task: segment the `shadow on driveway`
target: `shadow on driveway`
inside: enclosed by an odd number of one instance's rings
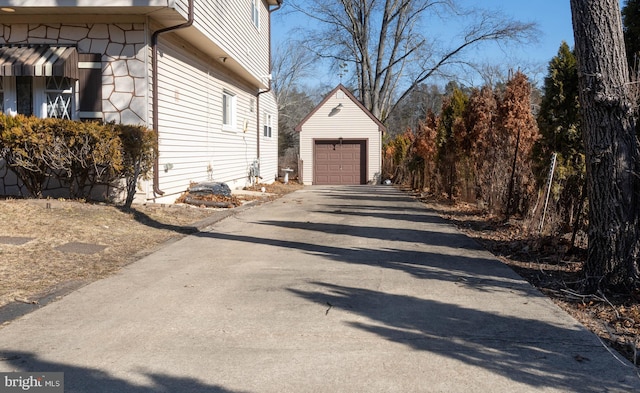
[[[284,289],[295,296],[320,305],[328,317],[334,312],[343,312],[360,316],[337,321],[392,342],[407,346],[412,350],[452,359],[506,378],[541,390],[547,388],[573,392],[632,391],[638,381],[626,381],[615,371],[611,377],[611,359],[594,336],[568,317],[546,317],[545,313],[562,313],[552,305],[541,301],[541,295],[525,281],[486,252],[473,240],[443,224],[446,222],[427,210],[416,209],[410,198],[399,196],[349,194],[329,195],[335,200],[356,200],[355,204],[318,204],[327,210],[314,209],[309,217],[301,210],[300,215],[283,219],[258,220],[251,223],[271,227],[263,237],[236,233],[202,232],[197,236],[238,243],[238,249],[259,245],[298,251],[321,258],[314,261],[320,266],[326,260],[352,265],[367,266],[405,273],[418,280],[423,297],[392,293],[376,289],[337,284],[323,279],[307,282],[313,289],[289,286]],[[391,220],[407,222],[393,227],[377,227],[375,219],[384,224]],[[381,199],[392,201],[391,209],[377,205]],[[503,309],[493,306],[492,299],[499,299],[507,306]],[[457,293],[453,294],[438,292],[444,287]],[[336,215],[351,216],[344,220],[330,218]],[[529,302],[534,303],[531,313],[526,309]],[[296,259],[286,260],[295,269]],[[449,370],[442,375],[454,375],[456,371]],[[362,216],[363,220],[354,220],[353,216]],[[295,239],[285,240],[295,232]],[[522,303],[522,314],[517,310]]]
[[[591,385],[585,381],[597,376],[589,374],[580,362],[588,363],[593,346],[585,345],[584,336],[575,334],[573,330],[532,319],[512,317],[435,301],[359,288],[341,286],[317,282],[318,291],[303,291],[291,289],[291,292],[307,300],[366,317],[370,322],[349,322],[349,326],[372,333],[386,340],[405,345],[414,350],[423,351],[455,359],[467,364],[479,367],[521,383],[540,389],[551,387],[568,391],[593,392],[605,391],[598,383]],[[605,383],[609,388],[630,389],[623,383],[614,387],[610,381]]]
[[[145,385],[134,384],[126,380],[112,376],[100,370],[72,365],[51,362],[38,358],[35,354],[23,352],[0,352],[0,357],[14,368],[16,372],[64,372],[64,393],[86,393],[90,392],[111,393],[146,393],[169,392],[192,393],[242,393],[238,391],[232,391],[219,386],[205,384],[195,379],[150,372],[142,370],[138,372],[146,381]]]

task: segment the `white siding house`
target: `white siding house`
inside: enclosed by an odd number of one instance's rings
[[[307,115],[295,128],[300,134],[300,154],[301,166],[298,170],[304,185],[379,184],[382,164],[381,160],[382,138],[385,128],[380,121],[367,110],[343,85],[339,85],[326,96],[324,100]]]
[[[166,202],[174,201],[192,182],[211,181],[225,182],[232,188],[240,188],[256,181],[271,183],[277,176],[277,107],[274,94],[270,90],[270,14],[281,6],[281,0],[0,0],[0,94],[3,112],[16,112],[44,117],[68,117],[72,119],[98,119],[128,124],[141,124],[158,131],[159,155],[153,180],[140,183],[138,199]],[[63,114],[52,112],[45,86],[58,78],[66,84],[69,104]],[[47,53],[66,50],[65,55],[47,59]],[[29,68],[35,68],[37,74],[26,76],[18,70]],[[41,64],[53,63],[53,67],[46,71]],[[30,84],[28,89],[20,88],[26,81]]]

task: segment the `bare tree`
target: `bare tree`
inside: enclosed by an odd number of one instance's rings
[[[356,92],[364,105],[376,116],[384,122],[395,106],[417,86],[449,66],[466,62],[463,56],[465,50],[487,41],[500,42],[530,39],[535,25],[508,20],[497,13],[479,10],[463,11],[451,0],[342,0],[334,1],[312,0],[291,0],[286,3],[296,10],[319,22],[317,29],[308,32],[305,45],[322,58],[329,59],[336,64],[350,63],[355,71]],[[449,15],[452,19],[446,20],[447,30],[456,29],[459,33],[454,43],[428,36],[426,27],[432,24],[442,24]]]
[[[622,31],[621,15],[618,0],[571,0],[576,55],[578,62],[579,94],[584,124],[583,129],[587,168],[587,186],[589,202],[589,250],[585,268],[587,291],[616,291],[637,289],[640,277],[639,263],[640,251],[640,156],[637,139],[635,135],[636,103],[632,93]]]
[[[278,107],[278,132],[279,167],[297,168],[299,140],[298,134],[293,128],[314,108],[314,102],[308,90],[303,87],[305,78],[309,77],[311,66],[314,60],[310,53],[297,45],[294,41],[289,41],[274,51],[272,58],[272,88],[276,96]]]
[[[309,77],[309,73],[314,60],[312,54],[300,47],[295,41],[289,40],[285,44],[280,46],[275,49],[272,57],[272,87],[281,111],[283,106],[291,104],[290,96],[294,93],[296,89],[299,89],[305,78]]]

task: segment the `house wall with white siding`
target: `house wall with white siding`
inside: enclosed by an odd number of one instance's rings
[[[190,182],[211,181],[225,182],[232,188],[240,188],[250,184],[249,171],[257,157],[257,106],[256,89],[229,78],[219,65],[185,43],[174,39],[162,41],[160,45],[161,56],[158,61],[159,83],[159,149],[160,189],[165,192],[164,198],[169,198],[184,191]],[[234,94],[236,101],[236,113],[234,125],[230,128],[223,127],[222,112],[222,96],[224,91]],[[262,140],[261,152],[264,169],[277,164],[277,133],[275,144]],[[264,108],[267,95],[263,94],[260,99]]]
[[[257,27],[253,24],[252,11],[252,0],[234,0],[232,1],[195,1],[194,6],[194,26],[204,34],[227,54],[244,67],[255,77],[259,77],[269,74],[270,70],[269,57],[269,26],[267,22],[269,18],[268,8],[264,2],[260,10],[260,22]],[[188,4],[188,0],[178,0],[175,7],[186,17]]]
[[[338,139],[367,140],[367,172],[368,176],[367,183],[378,183],[381,171],[381,154],[382,132],[379,125],[370,116],[363,107],[346,94],[343,87],[339,86],[317,107],[312,111],[311,116],[306,119],[299,125],[300,145],[300,158],[303,162],[302,179],[305,185],[313,185],[313,175],[314,141],[322,139]],[[343,104],[340,111],[332,113],[339,104]]]
[[[260,170],[261,182],[266,183],[270,183],[276,179],[279,175],[283,175],[278,173],[278,110],[274,92],[269,92],[260,95],[260,123],[261,127],[260,136]],[[265,114],[270,114],[272,129],[271,136],[264,136]]]

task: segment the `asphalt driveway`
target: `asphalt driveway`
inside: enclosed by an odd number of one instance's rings
[[[112,277],[87,286],[0,329],[0,371],[64,371],[66,392],[542,392],[640,392],[640,379],[631,363],[616,357],[594,336],[474,242],[418,203],[392,187],[308,187],[270,203],[234,214],[199,233],[170,244]]]

